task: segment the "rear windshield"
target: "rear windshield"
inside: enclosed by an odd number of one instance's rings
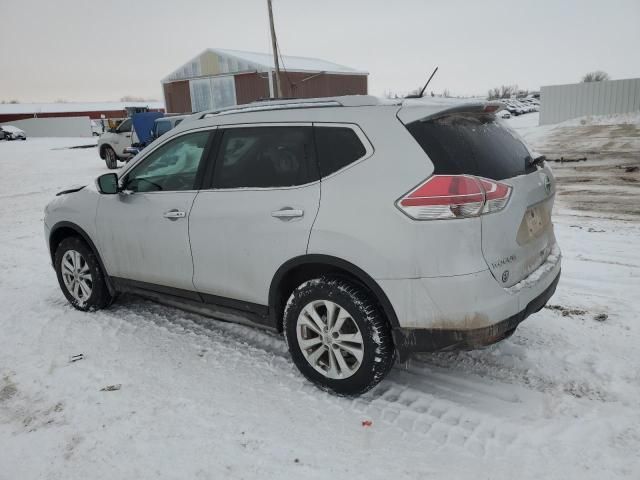
[[[506,179],[535,171],[535,166],[529,166],[531,159],[530,152],[518,137],[492,115],[453,114],[434,119],[413,121],[405,126],[429,157],[435,166],[434,174],[446,174],[450,175],[467,174],[498,180]]]

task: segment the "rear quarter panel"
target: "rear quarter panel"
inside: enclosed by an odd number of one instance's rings
[[[321,198],[319,212],[310,237],[308,252],[335,256],[351,262],[364,270],[375,279],[395,279],[458,275],[487,270],[481,251],[481,227],[479,218],[461,220],[415,221],[404,215],[395,205],[396,200],[432,174],[433,166],[424,152],[395,115],[397,107],[342,108],[340,122],[355,123],[361,128],[373,146],[374,152],[371,157],[356,163],[321,181]]]

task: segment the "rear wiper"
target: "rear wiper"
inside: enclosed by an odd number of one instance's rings
[[[546,156],[544,155],[540,155],[539,157],[533,158],[529,157],[527,165],[529,167],[535,166],[539,166],[541,167],[543,166],[545,161],[546,161]]]

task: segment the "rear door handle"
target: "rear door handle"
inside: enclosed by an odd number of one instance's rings
[[[277,218],[285,220],[295,218],[303,217],[305,211],[301,209],[294,209],[290,207],[285,207],[279,210],[271,212],[271,216]]]
[[[183,211],[180,211],[176,209],[173,209],[166,212],[164,212],[163,217],[168,219],[175,220],[180,218],[184,218],[187,214]]]

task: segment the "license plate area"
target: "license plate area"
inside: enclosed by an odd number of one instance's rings
[[[527,208],[518,231],[517,239],[518,245],[523,245],[543,234],[551,223],[551,210],[548,202],[544,202]]]

